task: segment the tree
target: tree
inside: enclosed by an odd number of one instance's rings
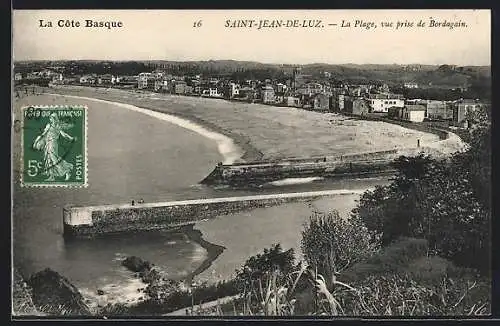
[[[290,249],[284,252],[280,244],[276,244],[269,248],[265,248],[263,252],[249,258],[245,263],[241,269],[237,270],[236,279],[240,286],[252,286],[254,282],[259,281],[265,281],[265,280],[269,273],[279,270],[281,273],[286,274],[293,270],[295,257],[293,249]]]
[[[327,214],[316,213],[311,216],[302,233],[301,249],[308,264],[317,268],[318,273],[324,276],[327,282],[331,283],[336,274],[340,273],[348,267],[361,259],[371,255],[379,248],[378,237],[368,231],[359,218],[353,217],[349,219],[344,219],[340,217],[337,211],[333,211]]]
[[[352,215],[360,217],[371,230],[383,233],[382,239],[384,246],[402,235],[427,239],[430,250],[435,254],[451,259],[459,264],[488,271],[490,264],[490,231],[491,211],[490,206],[491,164],[490,121],[487,113],[477,112],[469,117],[473,122],[469,142],[470,148],[465,152],[456,154],[447,160],[438,160],[422,155],[414,157],[401,157],[394,162],[397,172],[390,185],[377,188],[373,191],[364,194]]]

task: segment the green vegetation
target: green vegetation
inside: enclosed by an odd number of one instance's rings
[[[450,259],[457,264],[478,269],[487,274],[490,268],[490,223],[491,219],[490,200],[490,180],[491,176],[490,153],[490,128],[486,120],[478,120],[471,132],[470,149],[463,153],[458,153],[448,160],[438,160],[422,155],[414,157],[401,157],[394,162],[398,172],[390,185],[377,188],[362,195],[360,202],[353,215],[361,218],[369,230],[383,233],[382,240],[383,244],[388,244],[402,236],[422,238],[429,242],[429,253]]]
[[[437,160],[427,156],[401,157],[394,162],[397,172],[391,184],[365,193],[362,197],[349,222],[332,213],[326,216],[313,216],[303,232],[302,249],[310,266],[299,265],[287,274],[278,269],[257,286],[246,290],[242,298],[224,313],[234,314],[239,306],[240,314],[279,315],[338,315],[353,316],[368,315],[439,316],[484,315],[490,312],[491,283],[489,274],[490,264],[490,181],[491,171],[490,126],[488,112],[477,111],[468,117],[472,124],[468,140],[471,149],[445,160]],[[247,293],[260,293],[262,300],[253,302]],[[220,307],[215,311],[197,311],[200,315],[208,313],[221,314],[225,310]],[[383,247],[378,249],[380,235]]]
[[[310,266],[315,266],[319,274],[331,276],[327,280],[327,284],[331,285],[335,276],[340,274],[349,266],[362,259],[369,257],[379,249],[380,245],[379,240],[380,236],[374,233],[368,231],[359,218],[344,219],[339,216],[338,212],[334,211],[326,215],[321,213],[316,213],[312,216],[302,232],[302,241],[301,245],[305,260]]]
[[[458,316],[487,314],[489,310],[490,282],[474,279],[467,279],[463,277],[442,277],[438,281],[432,282],[415,278],[407,274],[403,275],[390,274],[386,276],[371,276],[353,285],[357,291],[334,292],[334,296],[339,296],[340,304],[344,306],[345,314],[349,316],[379,316],[383,315],[410,316]]]
[[[241,291],[246,287],[253,286],[255,281],[261,281],[265,278],[267,274],[277,270],[285,274],[292,272],[294,268],[294,262],[295,258],[293,249],[283,252],[280,244],[275,244],[273,247],[264,249],[263,253],[249,258],[245,263],[241,269],[237,271],[235,279]]]
[[[393,92],[403,95],[406,99],[422,99],[446,101],[451,101],[463,98],[487,100],[491,100],[491,88],[487,86],[481,86],[475,85],[465,90],[461,90],[459,87],[452,89],[446,89],[434,87],[422,88],[406,88],[399,86],[392,89]]]
[[[323,275],[316,273],[311,266],[299,264],[294,267],[292,272],[284,273],[278,268],[264,272],[262,279],[254,279],[254,285],[245,289],[238,298],[229,303],[216,305],[209,308],[188,309],[191,315],[255,315],[262,316],[323,315],[346,316],[440,316],[487,315],[490,310],[490,281],[471,270],[457,267],[447,260],[436,256],[427,257],[427,242],[422,239],[413,239],[407,238],[399,240],[380,250],[369,258],[352,265],[333,279],[331,284],[327,285]]]
[[[169,280],[165,280],[162,285],[156,283],[154,287],[148,286],[147,293],[149,298],[142,302],[130,307],[119,305],[107,305],[97,314],[109,316],[118,315],[141,316],[165,314],[173,311],[216,300],[228,296],[234,295],[238,293],[236,286],[235,281],[224,281],[213,284],[202,284],[192,288],[182,287],[179,283]]]
[[[350,218],[343,219],[335,212],[313,215],[303,229],[301,247],[306,262],[295,263],[294,250],[285,251],[278,244],[247,260],[233,280],[212,285],[206,284],[190,288],[168,280],[148,264],[133,258],[138,269],[147,269],[139,274],[147,284],[148,299],[136,306],[108,305],[96,314],[108,316],[129,315],[158,315],[189,307],[195,315],[249,315],[270,316],[315,315],[350,316],[443,316],[488,315],[491,310],[490,250],[491,195],[490,182],[491,174],[490,111],[478,111],[470,114],[468,118],[472,125],[467,140],[471,148],[448,159],[436,159],[422,154],[414,157],[400,157],[393,163],[397,171],[391,183],[364,193]],[[239,297],[227,304],[218,304],[206,309],[193,309],[195,305],[235,295]]]

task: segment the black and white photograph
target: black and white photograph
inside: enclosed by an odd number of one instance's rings
[[[490,316],[492,312],[491,233],[491,77],[491,11],[482,9],[280,10],[18,10],[12,10],[11,255],[11,319],[81,318],[110,319],[155,317],[160,319],[252,317],[267,318],[464,317]]]

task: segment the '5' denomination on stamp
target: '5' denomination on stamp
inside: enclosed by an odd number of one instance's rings
[[[87,176],[87,108],[82,106],[30,106],[22,108],[23,124],[22,141],[23,151],[21,181],[21,186],[50,187],[86,187],[88,183]]]

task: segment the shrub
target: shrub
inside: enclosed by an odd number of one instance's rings
[[[384,205],[389,198],[390,193],[388,187],[381,186],[377,185],[374,190],[368,190],[363,193],[359,199],[359,203],[353,210],[351,214],[352,217],[361,217],[365,225],[369,230],[381,233],[384,233],[384,226],[387,213],[386,210],[392,205]]]
[[[266,278],[268,274],[277,270],[278,270],[285,274],[293,271],[295,258],[293,249],[283,251],[280,244],[276,244],[269,248],[265,248],[262,253],[250,257],[240,269],[236,271],[236,280],[241,290],[251,285],[251,283],[260,280],[266,282]]]
[[[96,313],[97,316],[107,316],[105,317],[120,316],[129,315],[129,307],[122,303],[110,304],[109,303],[102,307],[99,307],[97,312]]]
[[[348,291],[341,288],[333,294],[340,302],[344,309],[345,315],[352,316],[450,316],[481,315],[487,315],[491,312],[490,289],[488,282],[478,278],[453,278],[443,277],[437,282],[418,282],[407,275],[390,274],[386,276],[370,276],[357,283],[351,285],[357,289],[353,291]]]
[[[311,265],[317,268],[317,273],[325,276],[329,285],[333,277],[361,259],[370,256],[379,249],[379,237],[374,234],[369,232],[359,218],[342,219],[336,210],[328,214],[316,213],[310,217],[309,223],[305,225],[302,235],[301,247],[306,261]]]
[[[389,268],[392,266],[404,266],[415,259],[426,255],[428,250],[428,245],[426,239],[403,238],[388,247],[386,247],[382,253],[375,255],[367,260],[368,263],[377,264],[381,266]]]
[[[477,268],[484,272],[488,272],[490,268],[490,253],[491,247],[490,232],[491,210],[489,206],[489,179],[490,173],[488,159],[489,155],[488,138],[489,132],[478,127],[472,134],[471,147],[467,152],[457,154],[448,160],[436,160],[422,154],[415,157],[399,157],[394,164],[398,171],[390,185],[377,188],[362,195],[359,203],[352,215],[360,218],[370,230],[382,233],[382,244],[387,245],[401,237],[425,238],[428,242],[430,253],[451,259],[459,265]]]
[[[12,295],[12,311],[13,315],[42,315],[36,308],[33,302],[32,297],[32,292],[31,288],[27,285],[18,269],[14,267],[13,272]]]
[[[428,248],[426,239],[419,239],[405,238],[407,239],[402,239],[384,248],[372,256],[353,265],[342,274],[342,278],[351,281],[356,281],[370,276],[383,275],[390,273],[399,272],[406,270],[409,264],[416,259],[426,256]]]
[[[157,297],[150,298],[131,307],[127,311],[123,311],[123,314],[130,315],[141,315],[162,314],[189,307],[203,303],[213,301],[225,297],[234,295],[238,293],[235,280],[231,280],[209,285],[204,284],[190,289],[181,289],[177,286],[173,292],[168,284],[167,286],[167,291],[158,290],[159,292]]]

